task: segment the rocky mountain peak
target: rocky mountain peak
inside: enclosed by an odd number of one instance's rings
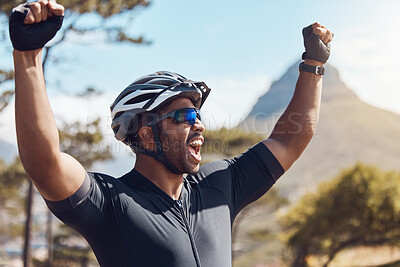
[[[295,191],[299,195],[314,188],[321,181],[333,178],[342,169],[350,166],[358,162],[375,165],[384,169],[400,169],[400,115],[372,106],[361,101],[340,79],[339,71],[331,65],[327,64],[323,82],[321,110],[316,134],[300,158],[284,176],[290,176],[283,178],[278,183],[287,193]],[[270,88],[257,102],[245,120],[240,123],[238,127],[249,131],[253,131],[268,136],[276,122],[291,100],[299,73],[298,68],[298,61],[285,72],[280,79],[273,83]]]

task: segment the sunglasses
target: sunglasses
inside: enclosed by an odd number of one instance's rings
[[[153,124],[157,123],[167,118],[173,118],[173,122],[179,124],[183,123],[191,125],[195,124],[197,117],[200,121],[201,119],[200,110],[196,108],[184,108],[176,110],[175,110],[161,116],[155,121],[151,124]]]

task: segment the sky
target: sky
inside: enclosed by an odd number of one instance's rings
[[[131,36],[143,35],[152,45],[106,44],[98,34],[69,39],[53,51],[57,58],[57,63],[48,64],[47,87],[57,119],[74,120],[87,120],[100,114],[103,118],[105,134],[110,134],[108,108],[118,93],[138,77],[155,71],[166,70],[177,72],[193,80],[205,81],[212,91],[203,109],[206,124],[209,128],[232,127],[245,117],[260,96],[266,92],[273,81],[279,79],[289,66],[299,60],[304,49],[301,32],[302,28],[316,21],[321,23],[333,31],[335,36],[331,46],[331,57],[328,62],[337,68],[343,81],[364,101],[400,114],[400,94],[398,78],[400,71],[399,31],[400,19],[400,1],[388,0],[316,1],[312,0],[294,1],[271,1],[263,0],[239,1],[235,0],[203,1],[154,0],[150,7],[137,9],[127,24]],[[12,104],[0,119],[0,138],[11,142],[14,138],[12,123]],[[81,99],[64,95],[82,92],[86,87],[94,87],[104,93],[100,98]],[[0,67],[12,68],[11,47],[1,42]],[[81,21],[88,24],[96,22],[96,15]],[[128,15],[113,19],[115,22],[127,20]],[[8,25],[2,22],[0,32],[4,34]]]

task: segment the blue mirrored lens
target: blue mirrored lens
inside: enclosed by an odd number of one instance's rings
[[[201,119],[200,116],[199,111],[195,110],[197,109],[189,108],[191,109],[186,109],[178,110],[175,114],[174,119],[179,123],[187,123],[191,125],[194,125],[196,121],[197,118]]]

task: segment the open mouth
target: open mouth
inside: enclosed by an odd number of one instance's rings
[[[204,139],[202,138],[197,138],[189,143],[189,145],[188,149],[191,155],[195,160],[198,164],[200,162],[202,158],[200,153],[201,147],[204,141]]]

